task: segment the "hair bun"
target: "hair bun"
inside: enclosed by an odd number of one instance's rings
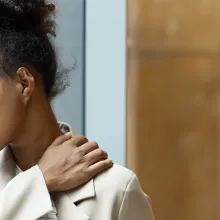
[[[44,0],[0,0],[0,27],[2,26],[3,28],[12,27],[19,31],[20,30],[28,30],[33,29],[40,32],[44,34],[50,34],[55,35],[55,23],[53,19],[53,17],[55,14],[55,5]]]

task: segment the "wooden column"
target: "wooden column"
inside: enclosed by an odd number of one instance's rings
[[[128,0],[128,57],[127,106],[127,166],[137,173],[145,191],[152,199],[156,220],[215,220],[220,219],[220,99],[220,1],[215,0]]]

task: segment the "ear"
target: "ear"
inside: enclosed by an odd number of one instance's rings
[[[35,80],[33,76],[29,71],[28,69],[24,67],[21,67],[17,70],[16,75],[16,79],[18,83],[18,89],[21,94],[24,98],[24,101],[27,103],[32,95],[35,88]]]

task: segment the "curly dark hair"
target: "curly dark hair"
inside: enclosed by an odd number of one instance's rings
[[[56,10],[55,5],[44,0],[0,0],[0,67],[4,75],[9,76],[13,76],[18,68],[22,65],[28,67],[32,67],[36,71],[41,74],[44,82],[45,90],[46,95],[50,98],[53,98],[56,94],[60,92],[60,85],[56,86],[56,82],[58,71],[56,52],[50,40],[50,37],[55,36],[55,29],[56,25],[54,19]]]

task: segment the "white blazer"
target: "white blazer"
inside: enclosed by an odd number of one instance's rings
[[[54,200],[58,214],[58,220],[154,220],[150,200],[143,192],[135,174],[129,170],[118,165],[114,165],[112,168],[102,173],[84,185],[72,191],[57,193]],[[43,176],[38,166],[33,167],[29,170],[18,175],[16,175],[16,165],[11,152],[7,146],[4,150],[0,151],[0,220],[35,220],[53,210],[52,208],[49,194],[46,187]]]

